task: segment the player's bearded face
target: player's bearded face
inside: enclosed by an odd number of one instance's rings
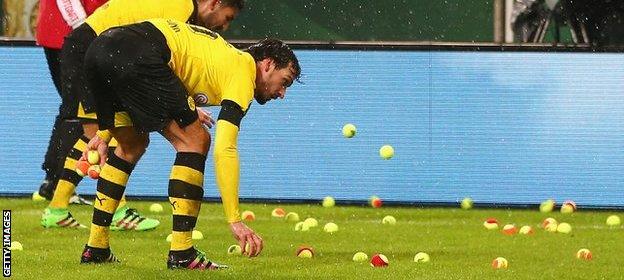
[[[274,63],[267,72],[263,72],[264,76],[261,80],[262,82],[257,85],[256,90],[254,96],[257,102],[262,105],[273,99],[284,99],[287,88],[293,83],[293,71],[292,67],[285,67],[281,69],[274,68]]]
[[[231,21],[235,19],[238,14],[238,10],[233,7],[223,6],[220,4],[218,4],[213,11],[209,12],[202,20],[204,22],[204,26],[211,30],[216,31],[224,31],[228,28]]]

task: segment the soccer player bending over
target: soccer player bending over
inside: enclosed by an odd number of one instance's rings
[[[97,36],[109,28],[141,22],[153,18],[167,18],[196,23],[214,30],[226,30],[230,23],[243,8],[244,0],[111,0],[90,16],[66,38],[61,54],[62,92],[68,98],[63,98],[62,107],[75,108],[72,112],[66,112],[81,122],[84,133],[76,142],[66,158],[64,168],[49,206],[45,209],[41,219],[41,224],[46,228],[60,228],[83,227],[79,222],[74,219],[68,209],[69,200],[78,184],[83,178],[76,173],[76,163],[84,151],[87,144],[98,130],[97,117],[90,87],[86,81],[84,67],[84,57],[88,47]],[[147,230],[155,228],[161,223],[157,220],[145,217],[126,205],[125,198],[123,195],[121,201],[114,213],[111,230]],[[111,149],[116,145],[114,140],[110,144]]]
[[[148,146],[150,132],[158,131],[171,143],[177,153],[170,175],[168,193],[173,215],[172,239],[167,264],[168,268],[215,269],[227,267],[210,261],[202,251],[194,248],[191,236],[197,220],[204,192],[203,183],[205,161],[211,139],[209,132],[201,124],[209,121],[199,116],[195,106],[221,105],[216,127],[214,154],[216,182],[220,190],[225,214],[231,230],[243,249],[249,244],[248,256],[256,256],[262,251],[263,243],[259,235],[242,223],[239,211],[238,191],[239,187],[239,159],[237,149],[237,138],[241,121],[254,98],[261,105],[272,99],[284,98],[287,89],[300,75],[301,70],[296,56],[286,44],[274,39],[265,39],[243,51],[237,50],[216,33],[204,28],[173,20],[155,20],[107,30],[90,45],[85,57],[85,71],[93,92],[100,131],[88,144],[90,150],[106,151],[106,142],[112,135],[119,144],[103,166],[98,183],[90,236],[81,258],[81,263],[94,263],[116,261],[109,247],[109,227],[113,212],[122,196],[129,176]],[[110,130],[110,135],[101,130]]]

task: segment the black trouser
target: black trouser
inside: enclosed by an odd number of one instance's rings
[[[63,101],[59,107],[59,112],[56,117],[42,167],[46,174],[46,179],[52,181],[50,187],[54,188],[56,184],[55,182],[63,169],[65,159],[68,153],[79,137],[83,134],[82,127],[78,121],[74,119],[68,119],[64,117],[71,108],[66,108],[65,104],[71,104],[65,101],[66,97],[62,94],[61,87],[60,49],[44,48],[44,51],[52,78],[57,92]]]

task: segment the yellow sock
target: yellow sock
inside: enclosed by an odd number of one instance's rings
[[[170,247],[170,251],[182,251],[193,247],[192,238],[192,232],[196,224],[197,219],[201,206],[201,202],[203,198],[203,173],[205,166],[206,156],[198,153],[178,152],[171,173],[169,183],[169,198],[173,214],[173,222],[172,241]]]
[[[90,139],[83,134],[76,142],[68,154],[65,161],[63,170],[52,199],[49,205],[50,208],[64,209],[68,208],[70,198],[74,193],[77,185],[82,180],[82,176],[79,176],[76,172],[76,164],[82,155],[84,150],[85,150]]]
[[[113,153],[111,153],[100,174],[97,187],[96,198],[94,204],[94,211],[92,221],[92,225],[89,239],[88,246],[99,248],[109,248],[109,227],[112,221],[113,215],[119,204],[123,196],[128,179],[135,165],[118,157]]]

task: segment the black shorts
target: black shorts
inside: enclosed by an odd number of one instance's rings
[[[171,69],[168,64],[171,54],[165,38],[159,30],[148,21],[107,30],[94,40],[87,52],[85,58],[85,71],[95,101],[100,129],[106,129],[121,125],[115,123],[114,113],[124,111],[128,113],[134,127],[139,131],[145,132],[160,131],[171,121],[175,121],[183,128],[198,119],[193,101],[189,102],[187,91],[182,82]]]
[[[83,24],[74,30],[65,38],[61,53],[61,70],[62,92],[68,98],[64,98],[63,102],[72,104],[65,104],[67,109],[71,111],[71,116],[74,118],[78,117],[78,104],[81,103],[85,113],[91,113],[95,112],[95,104],[89,87],[86,81],[84,67],[84,56],[89,46],[96,37],[95,31],[87,24]]]

